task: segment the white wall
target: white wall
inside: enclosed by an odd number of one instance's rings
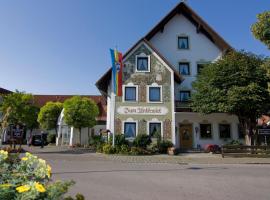
[[[179,148],[179,123],[186,123],[193,124],[193,147],[196,148],[198,144],[202,147],[203,147],[207,144],[215,144],[220,145],[225,144],[231,141],[232,140],[238,140],[238,120],[237,116],[233,115],[230,115],[222,113],[215,113],[207,115],[203,115],[198,113],[186,112],[180,112],[176,114],[177,138],[178,139],[177,143]],[[196,132],[195,127],[199,127],[200,123],[207,123],[205,122],[213,124],[212,125],[212,139],[201,139],[200,136],[200,129],[197,134]],[[223,140],[225,139],[220,139],[219,136],[219,124],[221,123],[227,123],[231,125],[231,138],[226,141]]]
[[[157,50],[174,66],[177,71],[179,72],[178,63],[182,61],[186,62],[190,62],[190,66],[191,76],[184,76],[184,80],[179,87],[179,84],[175,89],[176,96],[177,101],[179,98],[179,92],[180,88],[182,89],[191,90],[191,83],[196,79],[197,71],[197,62],[206,62],[213,61],[219,58],[222,54],[221,50],[204,35],[204,34],[196,32],[196,27],[187,19],[182,15],[176,15],[166,24],[162,33],[158,32],[150,41]],[[178,36],[183,34],[189,37],[189,43],[190,49],[186,50],[179,50],[177,44],[177,40]]]
[[[99,135],[100,131],[100,129],[106,129],[106,125],[97,125],[92,128],[82,128],[81,133],[81,144],[83,145],[87,145],[90,137],[91,137],[92,129],[94,130],[94,134],[97,135]],[[72,140],[70,144],[70,145],[74,145],[80,143],[79,136],[79,130],[77,129],[73,129],[73,135]]]

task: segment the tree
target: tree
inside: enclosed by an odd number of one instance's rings
[[[257,15],[257,17],[258,21],[252,25],[251,30],[256,39],[260,40],[262,42],[270,49],[270,11],[266,11],[266,12],[261,13]]]
[[[84,127],[93,127],[96,123],[96,118],[99,114],[99,110],[95,102],[92,100],[84,97],[84,98],[77,96],[71,98],[66,100],[64,103],[64,119],[67,125],[75,127],[75,128],[79,129],[79,134],[80,142],[81,144],[81,129]]]
[[[38,115],[38,121],[40,125],[43,129],[49,130],[54,129],[57,134],[57,124],[58,118],[63,108],[63,104],[59,102],[47,102],[40,110],[39,114]]]
[[[3,100],[0,105],[0,109],[3,114],[3,118],[2,127],[6,127],[10,125],[11,124],[20,124],[26,126],[30,131],[34,128],[38,127],[37,118],[39,109],[35,106],[34,105],[33,97],[31,94],[27,94],[22,92],[16,91],[16,92],[6,95],[3,96]]]
[[[207,114],[216,112],[220,112],[234,114],[238,116],[240,124],[246,134],[246,143],[251,145],[250,137],[255,129],[257,118],[269,108],[269,94],[267,85],[270,78],[266,75],[266,71],[262,66],[264,59],[251,53],[232,51],[228,53],[221,59],[214,63],[207,65],[202,71],[197,80],[192,84],[195,91],[192,97],[192,109],[198,112]]]

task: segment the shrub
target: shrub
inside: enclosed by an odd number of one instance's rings
[[[129,143],[128,139],[127,141],[124,135],[122,134],[115,134],[115,146],[119,146],[120,148],[120,146],[125,144],[128,145]],[[111,135],[110,139],[109,137],[109,142],[107,143],[112,144],[113,142],[113,136]]]
[[[151,142],[151,137],[148,135],[144,134],[141,134],[137,135],[133,142],[133,144],[135,147],[139,147],[140,148],[146,149],[146,148],[150,143],[151,145],[152,140]]]
[[[47,136],[47,143],[54,143],[52,144],[56,143],[56,134],[54,133],[49,133]]]
[[[143,148],[139,147],[131,147],[131,149],[129,153],[131,155],[150,155],[151,153],[151,152]]]
[[[110,144],[106,144],[102,146],[104,147],[102,148],[103,152],[103,153],[107,154],[111,154],[115,153],[115,148]]]
[[[51,178],[51,167],[47,164],[45,160],[39,158],[27,152],[23,158],[19,158],[19,154],[14,154],[12,155],[5,151],[1,150],[0,153],[0,167],[1,171],[0,176],[0,199],[19,200],[32,200],[36,199],[43,200],[48,200],[63,199],[64,194],[68,191],[69,187],[74,184],[74,181],[68,181],[64,182],[60,181],[52,182],[50,178]]]
[[[121,145],[119,153],[124,154],[128,154],[130,150],[129,146],[125,144]]]
[[[124,138],[126,137],[122,134],[116,134],[115,137],[115,146],[129,145],[128,144],[130,143]]]
[[[103,151],[103,146],[106,144],[100,144],[96,146],[96,152],[102,153]]]
[[[227,144],[225,145],[234,145],[238,146],[239,145],[244,145],[238,140],[233,140]]]
[[[161,140],[163,141],[160,141],[158,148],[159,153],[167,153],[168,148],[173,147],[173,143],[171,141],[165,140]]]
[[[89,146],[91,146],[95,148],[98,148],[96,147],[103,145],[101,144],[105,144],[104,143],[102,136],[98,135],[93,135],[95,136],[90,137],[89,142]]]

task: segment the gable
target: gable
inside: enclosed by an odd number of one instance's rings
[[[138,48],[140,44],[144,43],[147,47],[155,56],[159,58],[159,59],[168,69],[172,71],[174,76],[174,80],[179,83],[183,82],[183,78],[174,68],[156,49],[152,46],[150,42],[149,42],[144,38],[140,40],[124,54],[123,59],[124,63],[125,62],[128,56]],[[102,94],[106,96],[108,95],[107,92],[108,86],[110,85],[111,81],[112,72],[112,68],[110,68],[96,83],[96,85],[99,90]]]
[[[145,38],[150,41],[158,32],[163,32],[168,22],[173,18],[179,14],[183,16],[192,23],[195,27],[197,32],[203,34],[214,44],[222,51],[224,52],[233,48],[217,33],[199,16],[188,6],[183,2],[181,2],[166,15],[155,27],[146,34]]]
[[[137,85],[151,85],[152,83],[156,83],[160,85],[172,84],[171,83],[171,76],[173,72],[171,68],[167,66],[165,62],[160,58],[158,56],[145,42],[141,42],[135,47],[133,51],[132,51],[126,56],[124,60],[123,77],[123,84],[127,84],[130,82]],[[150,62],[149,61],[150,67],[149,72],[136,72],[136,60],[137,56],[145,56],[149,58]]]

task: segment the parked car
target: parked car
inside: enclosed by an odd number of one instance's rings
[[[48,145],[47,140],[47,134],[42,134],[44,135],[33,135],[32,141],[32,145],[35,146],[41,146],[42,144],[42,136],[43,138],[43,145]]]

